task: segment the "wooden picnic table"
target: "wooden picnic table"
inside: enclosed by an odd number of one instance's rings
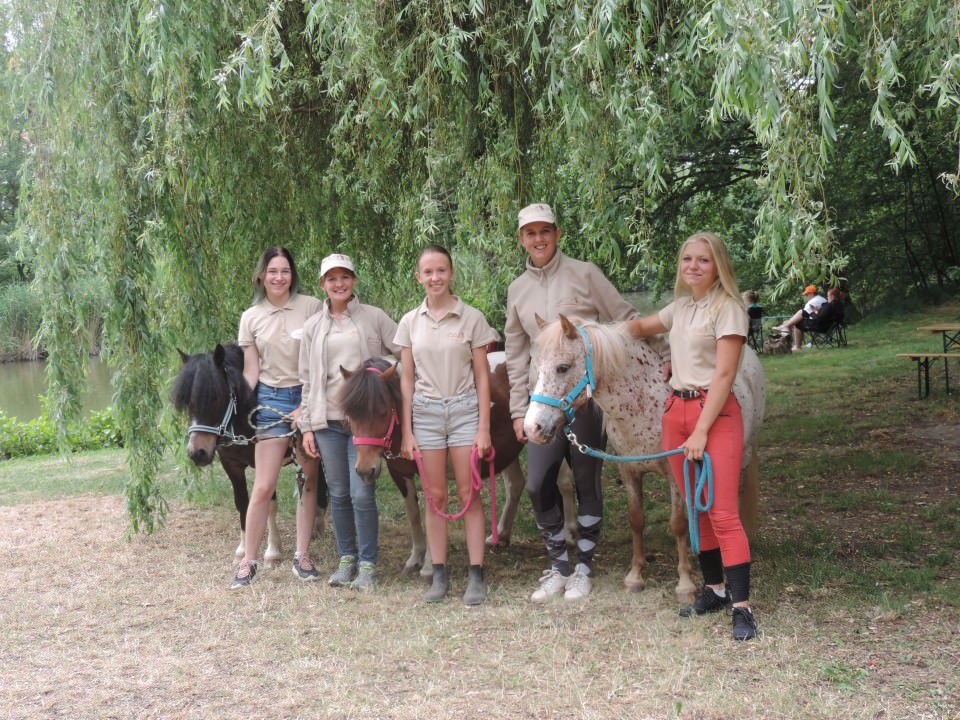
[[[917,375],[918,397],[922,398],[929,396],[929,370],[931,362],[943,357],[946,394],[950,395],[949,372],[949,360],[954,359],[960,360],[960,323],[939,323],[918,327],[917,331],[942,334],[943,344],[943,352],[930,352],[900,353],[897,357],[905,357],[917,362]]]

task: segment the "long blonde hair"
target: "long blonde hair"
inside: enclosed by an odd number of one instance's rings
[[[696,241],[705,242],[708,246],[717,268],[719,285],[722,293],[743,307],[743,301],[736,282],[735,275],[727,248],[719,236],[711,232],[697,232],[687,238],[681,246],[678,253],[676,278],[675,283],[675,299],[685,295],[692,295],[692,288],[682,279],[681,266],[682,257],[688,245]]]

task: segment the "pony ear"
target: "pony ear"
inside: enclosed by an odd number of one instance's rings
[[[382,373],[381,377],[384,382],[390,382],[396,374],[397,367],[395,364],[391,364],[391,366]]]
[[[538,328],[542,330],[548,323],[537,313],[535,313],[535,320],[537,324]]]
[[[223,367],[225,362],[226,355],[226,351],[222,345],[218,343],[215,347],[213,352],[213,356],[214,364],[218,367]]]
[[[577,330],[574,324],[564,315],[560,313],[559,318],[562,330],[565,336],[570,339],[576,339],[577,335]]]
[[[189,355],[185,353],[185,352],[178,348],[177,347],[177,351],[181,359],[183,365],[184,363],[184,365],[188,362],[189,358]]]
[[[344,379],[348,379],[352,377],[355,373],[345,368],[341,365],[339,368],[341,374]]]

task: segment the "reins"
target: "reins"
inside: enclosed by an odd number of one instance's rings
[[[583,454],[600,459],[618,462],[648,462],[685,452],[681,448],[645,456],[620,456],[607,453],[580,443],[572,429],[575,413],[573,404],[582,392],[586,391],[588,398],[592,397],[596,385],[592,360],[592,344],[587,334],[581,327],[576,326],[585,346],[585,375],[571,391],[562,399],[536,394],[530,395],[530,401],[558,408],[563,412],[566,421],[563,431],[568,440]],[[688,532],[691,550],[695,554],[699,554],[699,513],[709,511],[712,507],[714,496],[714,487],[712,465],[708,452],[704,451],[702,462],[693,461],[693,493],[691,493],[690,460],[685,457],[683,466],[684,486],[685,495],[684,499],[688,522]],[[706,501],[700,500],[705,490]]]
[[[422,457],[419,451],[413,452],[421,482],[422,491],[431,510],[440,517],[448,521],[456,520],[464,516],[471,506],[475,498],[479,496],[483,486],[483,478],[481,472],[481,465],[484,460],[479,457],[477,449],[474,445],[471,452],[470,461],[470,493],[466,502],[461,510],[456,513],[447,513],[441,508],[430,493],[424,481],[424,475],[422,463]],[[491,540],[493,545],[497,545],[499,541],[496,506],[496,489],[494,460],[495,452],[491,446],[488,456],[484,458],[488,464],[491,505]]]

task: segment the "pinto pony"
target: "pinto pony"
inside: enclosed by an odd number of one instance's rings
[[[603,325],[592,322],[577,326],[561,314],[559,320],[544,326],[536,342],[538,381],[525,418],[524,431],[533,442],[547,443],[566,428],[563,408],[535,400],[536,396],[552,398],[579,408],[591,394],[604,413],[605,425],[612,446],[620,456],[650,456],[662,453],[661,416],[670,390],[663,378],[663,360],[645,339],[633,338],[623,323]],[[671,530],[676,540],[679,579],[675,592],[680,603],[691,601],[696,588],[691,577],[684,507],[665,458],[641,462],[617,463],[627,492],[629,520],[633,535],[633,556],[631,568],[624,580],[625,589],[639,592],[645,585],[643,574],[647,564],[643,539],[644,526],[643,477],[652,471],[668,479],[671,492]],[[741,474],[740,515],[748,535],[755,536],[758,474],[757,440],[764,413],[766,379],[756,354],[746,346],[733,389],[743,412],[745,446]]]
[[[341,407],[350,424],[357,448],[357,473],[365,482],[374,482],[379,476],[382,456],[386,458],[388,471],[405,499],[405,506],[411,532],[412,544],[411,553],[404,566],[404,572],[412,572],[419,568],[422,575],[428,576],[432,571],[414,479],[418,472],[416,462],[399,457],[403,431],[399,419],[402,407],[399,371],[392,362],[383,358],[370,358],[356,373],[340,369],[346,379],[339,398]],[[491,438],[495,453],[495,471],[503,476],[506,490],[506,500],[498,518],[499,545],[509,545],[514,520],[525,481],[517,459],[523,446],[515,437],[509,410],[509,388],[503,356],[501,352],[488,354],[491,370]],[[562,475],[566,477],[563,507],[572,509],[572,482],[568,473]],[[564,515],[575,529],[576,518],[571,511]]]
[[[189,355],[179,351],[183,364],[172,389],[172,400],[175,410],[188,413],[187,455],[198,468],[208,466],[216,456],[231,482],[240,523],[240,541],[235,553],[239,559],[243,556],[246,517],[249,499],[245,473],[246,468],[255,466],[255,431],[248,420],[251,412],[256,409],[256,396],[243,377],[243,350],[236,344],[222,345],[218,344],[212,352]],[[277,505],[275,494],[268,514],[267,545],[263,560],[270,565],[282,560],[282,550],[276,520]],[[318,504],[322,509],[327,506],[326,485],[321,472],[317,486]],[[293,462],[292,447],[285,462]]]

